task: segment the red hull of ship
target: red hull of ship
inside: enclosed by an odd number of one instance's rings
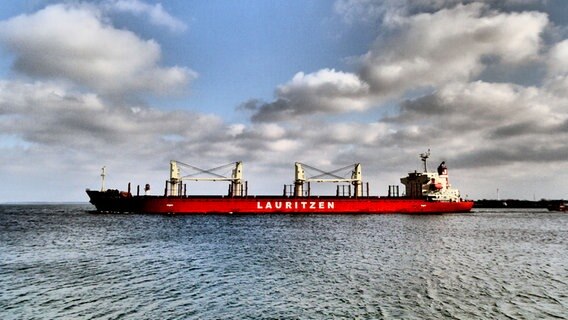
[[[101,192],[97,198],[97,192],[90,191],[91,202],[96,206],[98,211],[117,212],[129,212],[167,214],[236,214],[240,213],[253,214],[292,213],[364,213],[377,214],[400,213],[446,213],[469,212],[473,205],[473,201],[447,202],[426,201],[419,199],[370,197],[349,198],[320,196],[303,198],[272,196],[227,197],[215,196],[170,197],[160,196],[142,196],[108,199]]]

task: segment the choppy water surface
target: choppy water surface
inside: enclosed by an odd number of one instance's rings
[[[100,215],[88,213],[89,205],[2,205],[0,209],[0,318],[5,319],[246,319],[318,319],[341,318],[376,319],[480,319],[562,319],[568,316],[568,214],[521,210],[482,210],[469,214],[414,216],[406,215],[157,216],[149,215]]]

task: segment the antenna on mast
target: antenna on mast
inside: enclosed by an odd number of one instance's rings
[[[429,150],[425,153],[421,153],[420,155],[422,163],[423,161],[424,167],[424,172],[427,172],[427,159],[429,158],[430,154],[430,149],[427,149]]]
[[[102,168],[101,175],[102,183],[101,188],[101,192],[104,192],[105,190],[105,182],[106,170],[106,166],[103,166]]]

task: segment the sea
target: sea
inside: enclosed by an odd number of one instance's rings
[[[204,215],[184,216],[129,214],[97,214],[89,204],[0,205],[0,319],[568,319],[568,214],[530,209],[478,209],[466,214],[416,215],[365,215],[293,214],[277,215]]]

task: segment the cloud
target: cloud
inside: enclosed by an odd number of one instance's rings
[[[452,165],[452,170],[466,171],[467,185],[480,194],[503,181],[524,190],[535,190],[526,181],[535,181],[550,186],[558,185],[558,168],[567,168],[565,157],[568,152],[568,115],[566,111],[568,80],[568,46],[562,41],[552,46],[548,53],[541,36],[550,25],[546,13],[531,11],[500,11],[493,8],[530,4],[522,1],[509,1],[462,4],[454,2],[448,9],[444,6],[451,1],[430,1],[431,9],[421,13],[417,3],[403,11],[381,11],[384,31],[362,57],[357,72],[332,71],[363,85],[357,95],[348,96],[333,86],[335,95],[328,95],[325,108],[316,85],[302,79],[319,79],[321,70],[313,73],[298,73],[298,77],[277,88],[274,101],[269,103],[252,102],[242,108],[253,112],[252,120],[276,123],[286,128],[286,135],[294,136],[299,145],[292,153],[322,166],[353,161],[370,164],[383,170],[397,172],[414,164],[420,167],[416,155],[429,147]],[[486,68],[495,66],[512,70],[533,65],[543,66],[543,60],[549,71],[542,80],[542,74],[533,74],[535,86],[526,86],[506,81],[499,83],[482,80]],[[359,122],[349,123],[330,122],[320,115],[362,111]],[[368,119],[369,109],[386,105],[387,98],[390,110],[382,118]],[[291,103],[288,93],[301,96],[302,103]],[[340,101],[346,97],[356,98],[356,107]],[[413,99],[403,98],[411,91]],[[368,1],[361,1],[366,5],[373,5]],[[551,186],[548,192],[555,192]]]
[[[57,84],[0,81],[0,135],[5,139],[19,139],[22,143],[1,147],[3,171],[20,172],[20,178],[31,173],[41,175],[41,170],[66,171],[65,167],[82,168],[85,172],[69,172],[87,179],[89,173],[96,187],[99,166],[107,165],[118,184],[136,177],[135,183],[151,182],[152,186],[163,184],[167,171],[167,161],[173,158],[204,167],[243,159],[246,164],[247,179],[251,179],[251,193],[279,193],[279,183],[292,182],[294,161],[300,161],[325,169],[360,162],[364,164],[364,177],[376,188],[376,178],[381,175],[379,186],[396,183],[405,170],[419,169],[418,154],[428,148],[434,149],[436,160],[441,156],[451,165],[452,172],[478,172],[475,168],[481,168],[493,176],[511,179],[527,173],[519,168],[554,163],[561,166],[567,153],[568,117],[563,107],[568,101],[537,88],[510,84],[482,82],[446,84],[434,93],[416,99],[403,101],[399,112],[383,120],[363,122],[359,121],[329,123],[323,119],[304,122],[235,124],[227,123],[216,116],[184,111],[164,111],[137,105],[116,105],[95,94],[81,93]],[[466,184],[472,189],[479,182],[488,183],[483,176],[474,178]],[[36,169],[33,163],[39,161],[42,165]],[[20,156],[19,161],[13,162],[15,155]],[[78,193],[84,186],[78,185]]]
[[[58,190],[58,199],[84,199],[84,186],[97,186],[100,168],[105,164],[110,172],[108,186],[125,188],[128,181],[140,184],[149,183],[153,186],[161,186],[166,178],[168,161],[174,159],[204,166],[250,159],[249,151],[235,141],[242,130],[224,122],[217,116],[178,110],[164,111],[139,105],[117,105],[103,97],[88,93],[82,93],[59,84],[42,82],[30,83],[15,81],[0,81],[0,140],[0,162],[2,166],[0,172],[7,184],[18,185],[33,178],[46,184],[39,186],[50,190],[40,194],[4,194],[11,201],[22,199],[49,200],[44,196],[51,193],[53,188]],[[159,187],[153,192],[160,193]],[[265,151],[258,149],[258,154]]]
[[[359,111],[366,108],[369,86],[353,74],[336,71],[332,69],[323,69],[315,73],[310,74],[298,73],[287,83],[278,87],[276,91],[277,100],[271,103],[258,106],[258,102],[250,101],[242,107],[246,109],[255,109],[254,104],[259,108],[253,117],[253,121],[268,121],[318,113],[337,113],[349,111]]]
[[[385,194],[387,184],[397,184],[405,170],[421,169],[417,154],[429,148],[433,149],[433,161],[447,160],[453,181],[465,193],[476,191],[474,197],[484,196],[493,185],[507,181],[514,187],[540,179],[542,188],[553,191],[565,181],[568,130],[567,97],[568,46],[563,40],[546,51],[541,44],[540,33],[549,24],[545,14],[533,12],[500,12],[487,5],[470,4],[407,14],[391,11],[381,27],[384,31],[360,58],[357,71],[350,72],[327,68],[311,72],[298,72],[290,80],[275,88],[275,101],[265,102],[253,99],[239,107],[252,114],[252,123],[227,123],[216,115],[180,110],[166,111],[114,98],[116,94],[126,94],[143,92],[162,93],[170,86],[178,88],[195,76],[190,69],[160,67],[160,46],[153,41],[141,39],[131,32],[113,28],[97,7],[82,5],[52,5],[40,11],[1,22],[0,39],[14,54],[16,70],[36,79],[0,80],[0,176],[13,183],[33,179],[49,181],[46,196],[55,190],[74,190],[58,197],[84,199],[84,185],[97,186],[100,167],[107,164],[110,186],[125,187],[125,181],[142,184],[150,182],[157,195],[167,176],[167,163],[171,158],[205,167],[240,160],[245,161],[246,178],[250,180],[250,194],[281,193],[281,183],[292,183],[294,161],[301,161],[325,169],[360,162],[364,164],[364,179],[371,182],[373,194]],[[512,69],[530,63],[543,63],[548,69],[543,86],[524,86],[509,82],[497,83],[481,78],[484,69],[496,65]],[[324,117],[343,113],[356,113],[350,120]],[[389,109],[381,115],[373,110],[386,105]],[[527,187],[514,196],[526,197]],[[414,90],[411,100],[406,93]],[[209,187],[199,185],[201,192]]]
[[[154,40],[143,40],[130,31],[117,29],[106,23],[97,8],[87,5],[65,5],[60,4],[48,6],[44,9],[30,15],[22,15],[0,22],[0,42],[15,55],[14,69],[31,77],[69,81],[104,94],[118,94],[142,92],[167,93],[182,87],[198,75],[193,71],[183,67],[173,67],[165,68],[158,65],[161,55],[161,48]]]
[[[165,112],[150,108],[138,106],[115,105],[94,94],[76,92],[60,85],[40,82],[33,84],[9,81],[0,81],[0,119],[6,119],[1,132],[20,137],[28,143],[76,150],[82,152],[96,152],[96,150],[111,150],[115,152],[119,150],[124,154],[130,153],[135,154],[147,152],[140,145],[148,147],[152,145],[159,147],[163,145],[166,137],[176,135],[185,140],[202,139],[219,129],[222,123],[219,118],[187,112]]]
[[[542,89],[503,83],[490,83],[478,81],[471,83],[455,83],[444,86],[433,94],[416,99],[407,101],[402,104],[400,113],[393,117],[384,120],[391,125],[395,134],[387,142],[414,140],[413,144],[421,143],[447,149],[463,167],[504,166],[513,163],[528,163],[558,161],[564,161],[563,157],[568,151],[568,145],[564,142],[568,136],[566,128],[568,117],[563,107],[567,100],[548,93]],[[416,128],[415,139],[411,139],[412,128]]]
[[[164,10],[161,3],[151,5],[138,0],[110,0],[105,3],[106,10],[131,13],[137,15],[144,15],[148,16],[150,23],[158,26],[162,26],[166,27],[172,31],[179,32],[187,30],[187,25],[183,22],[177,19]]]
[[[388,1],[358,0],[339,0],[335,1],[333,9],[338,14],[349,24],[362,22],[367,23],[372,22],[380,18],[388,11],[389,5]]]
[[[552,46],[546,58],[547,68],[547,76],[545,80],[545,87],[551,92],[559,96],[568,97],[568,40],[564,40]]]
[[[549,59],[547,59],[549,74],[551,75],[564,74],[568,73],[568,40],[564,40],[558,43],[557,43],[550,49],[549,54]]]
[[[487,57],[497,57],[500,62],[510,64],[522,63],[537,58],[540,46],[540,35],[549,21],[545,14],[535,12],[511,13],[486,12],[487,8],[480,4],[476,3],[466,6],[459,5],[452,9],[445,9],[432,13],[423,13],[408,17],[401,17],[390,22],[388,26],[396,29],[396,35],[385,44],[382,38],[363,58],[363,65],[360,72],[361,78],[370,84],[375,93],[383,95],[399,94],[413,88],[443,84],[450,81],[471,79],[480,73],[485,67],[483,59]]]
[[[309,74],[299,73],[289,82],[277,88],[275,101],[256,105],[256,111],[251,118],[255,121],[279,121],[314,114],[364,111],[389,99],[398,97],[411,90],[433,87],[456,81],[467,81],[476,77],[486,68],[488,58],[500,63],[511,65],[526,63],[537,60],[541,46],[541,34],[548,23],[547,15],[538,12],[504,13],[490,10],[482,4],[473,3],[468,5],[458,5],[451,9],[444,9],[431,13],[421,13],[407,17],[401,16],[385,21],[385,26],[393,31],[378,38],[370,50],[360,58],[360,67],[358,73],[351,73],[325,69]]]
[[[449,0],[384,0],[380,1],[368,0],[337,0],[334,4],[334,12],[342,18],[348,24],[362,23],[367,24],[373,24],[384,19],[388,20],[393,16],[404,16],[416,14],[422,12],[431,12],[446,8],[453,8],[459,5],[465,5],[475,3],[481,3],[491,8],[503,10],[521,8],[524,6],[538,4],[544,4],[548,0]]]

